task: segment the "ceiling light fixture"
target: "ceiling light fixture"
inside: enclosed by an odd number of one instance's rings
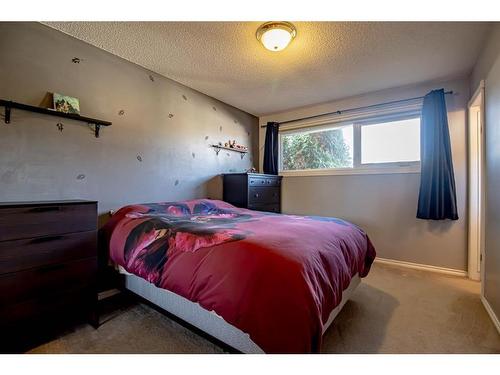
[[[268,22],[261,25],[257,30],[256,35],[257,39],[262,43],[265,48],[271,51],[280,51],[286,48],[289,44],[296,36],[297,33],[294,25],[288,22],[280,21],[282,22]]]

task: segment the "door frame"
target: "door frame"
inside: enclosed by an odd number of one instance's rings
[[[485,182],[484,147],[485,143],[484,136],[484,121],[485,117],[484,106],[485,86],[483,79],[468,103],[468,275],[471,280],[484,280],[484,234],[485,212]],[[483,294],[483,288],[481,284],[481,294]]]

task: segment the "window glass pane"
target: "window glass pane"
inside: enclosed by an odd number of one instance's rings
[[[282,170],[324,169],[331,168],[348,168],[353,166],[353,125],[331,129],[315,131],[307,131],[289,134],[281,134]]]
[[[403,162],[420,161],[420,118],[411,119],[375,124],[365,125],[361,126],[361,164],[376,163]]]

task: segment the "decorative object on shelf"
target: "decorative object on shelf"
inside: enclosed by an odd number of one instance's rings
[[[222,146],[221,142],[218,143],[220,144],[213,144],[209,146],[215,149],[216,155],[219,155],[220,150],[229,150],[231,151],[240,153],[241,160],[242,159],[243,159],[246,153],[247,155],[248,151],[245,147],[245,149],[239,148],[235,148],[226,146]],[[246,146],[242,146],[240,147],[244,147]]]
[[[56,111],[66,113],[76,114],[80,114],[79,100],[73,97],[67,96],[57,93],[53,93],[53,107]]]
[[[225,149],[226,148],[235,149],[239,151],[248,151],[248,147],[236,143],[236,140],[230,140],[224,144]],[[219,146],[222,146],[222,144],[223,143],[219,142]]]
[[[243,145],[237,144],[235,144],[233,148],[237,149],[238,150],[244,151],[248,151],[248,147]]]
[[[5,109],[4,120],[5,124],[11,124],[11,112],[13,108],[26,111],[54,116],[62,118],[66,118],[78,121],[85,122],[90,125],[94,125],[94,133],[96,138],[98,138],[101,126],[109,126],[113,123],[106,121],[97,119],[83,116],[76,114],[60,112],[53,110],[41,107],[33,106],[11,101],[3,100],[0,99],[0,106],[3,106]]]
[[[40,107],[46,108],[52,110],[54,110],[54,108],[53,93],[51,92],[46,92],[46,93],[41,101],[38,105]]]

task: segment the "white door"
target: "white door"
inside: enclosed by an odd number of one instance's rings
[[[483,255],[484,233],[484,170],[484,135],[483,128],[484,106],[484,82],[481,80],[481,84],[469,103],[468,109],[469,115],[469,172],[469,219],[468,242],[468,274],[470,279],[477,280],[481,280],[481,266]]]

